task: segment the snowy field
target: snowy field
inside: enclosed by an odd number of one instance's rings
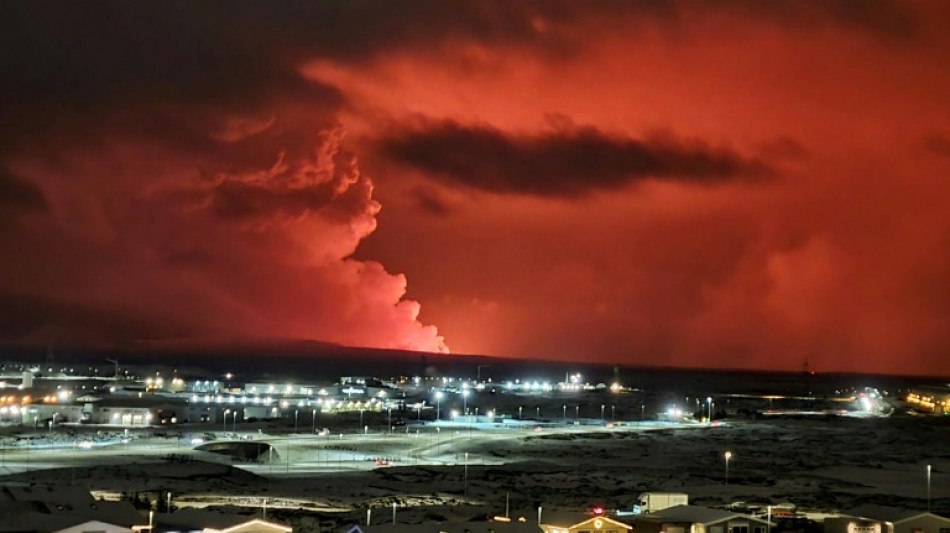
[[[950,419],[897,415],[887,418],[775,418],[726,422],[717,425],[636,423],[610,428],[592,422],[592,426],[500,429],[489,426],[422,426],[391,434],[269,435],[265,433],[220,434],[211,442],[255,443],[261,452],[252,462],[196,449],[189,439],[155,436],[146,432],[107,435],[93,445],[80,445],[87,438],[50,435],[32,439],[32,446],[8,436],[0,450],[0,474],[3,480],[83,484],[102,497],[117,498],[144,491],[154,499],[171,490],[175,507],[215,507],[259,515],[266,503],[270,516],[295,524],[303,531],[364,519],[366,508],[377,508],[379,516],[389,517],[394,502],[401,521],[435,520],[450,516],[483,516],[503,512],[507,494],[514,510],[543,506],[585,508],[597,505],[615,509],[630,508],[636,495],[647,490],[689,492],[692,504],[721,505],[736,502],[790,502],[814,510],[838,510],[869,502],[925,509],[927,464],[933,465],[932,505],[935,512],[950,513]],[[726,483],[725,451],[732,453]]]

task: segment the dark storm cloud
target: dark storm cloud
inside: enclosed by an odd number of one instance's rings
[[[660,179],[712,184],[743,178],[761,177],[768,173],[766,167],[758,161],[746,159],[731,150],[713,148],[700,141],[683,142],[666,138],[641,140],[607,134],[593,127],[572,127],[534,136],[515,135],[487,126],[468,126],[449,121],[427,128],[397,133],[380,141],[384,153],[398,162],[455,183],[497,193],[514,193],[556,197],[580,196],[599,190],[615,189],[648,179]]]
[[[48,207],[46,198],[42,191],[34,184],[20,179],[0,169],[0,211],[8,210],[22,212],[45,211]]]

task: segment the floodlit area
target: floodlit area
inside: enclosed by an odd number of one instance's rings
[[[0,429],[0,481],[83,486],[100,499],[132,501],[153,508],[214,510],[254,517],[274,517],[301,530],[332,530],[365,519],[365,512],[397,512],[400,522],[415,523],[494,516],[505,510],[525,514],[538,507],[576,509],[602,508],[609,514],[635,513],[637,494],[652,491],[689,493],[691,503],[719,507],[787,502],[818,513],[868,502],[920,506],[927,493],[921,472],[932,467],[931,499],[935,509],[950,507],[949,460],[933,452],[950,430],[950,419],[921,410],[900,386],[845,386],[836,379],[784,378],[765,384],[739,376],[708,376],[680,372],[626,380],[590,379],[575,371],[558,380],[467,378],[330,378],[292,385],[275,381],[241,382],[229,374],[222,381],[130,376],[84,391],[76,380],[61,398],[52,384],[33,379],[33,390],[15,389],[2,404],[8,415]]]

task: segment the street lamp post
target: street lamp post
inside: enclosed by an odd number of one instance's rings
[[[295,409],[294,424],[294,434],[298,434],[298,420],[299,410]]]
[[[566,426],[566,409],[567,407],[565,403],[562,407],[562,414],[563,422]]]
[[[725,484],[728,485],[729,481],[729,463],[732,456],[731,450],[724,453],[725,465]]]
[[[579,404],[576,404],[575,407],[575,420],[579,419]]]
[[[226,421],[228,414],[232,411],[229,409],[225,409],[223,413],[223,431],[226,431]]]
[[[540,406],[539,404],[536,408],[536,419],[540,419]]]
[[[707,412],[708,416],[707,420],[711,422],[712,416],[712,410],[711,412],[712,406],[712,399],[711,397],[707,397]]]
[[[358,431],[363,428],[363,413],[364,411],[361,407],[359,410],[359,427]]]
[[[443,394],[441,391],[437,391],[435,395],[437,404],[437,413],[436,420],[440,420],[440,405]]]
[[[927,512],[930,513],[931,511],[931,477],[932,465],[928,464],[926,467],[927,491]]]
[[[316,409],[315,407],[312,411],[312,433],[316,435]]]
[[[519,406],[518,409],[518,419],[521,420],[522,418],[522,412],[523,406]]]
[[[464,472],[463,491],[463,495],[467,497],[467,487],[468,467],[468,463],[469,453],[465,452],[464,456],[465,460],[464,465]]]
[[[391,435],[392,429],[391,406],[388,406],[387,409],[388,427],[388,431]]]
[[[605,404],[602,404],[601,407],[601,414],[602,422],[605,422]]]
[[[612,421],[616,421],[615,413],[615,409],[616,405],[612,403],[611,408],[611,413],[612,413],[611,417]]]
[[[463,401],[463,415],[467,417],[468,416],[467,405],[467,398],[469,393],[469,389],[463,389],[461,395],[462,393]]]
[[[640,408],[640,412],[641,410],[640,417],[640,422],[642,425],[642,423],[644,419],[644,412],[645,406],[642,402]]]

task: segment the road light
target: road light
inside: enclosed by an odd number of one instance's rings
[[[365,409],[361,408],[359,410],[359,428],[362,428],[363,426],[363,414],[364,410]]]
[[[518,411],[518,419],[521,420],[522,418],[522,412],[523,406],[520,406],[519,404]]]
[[[566,409],[567,407],[565,403],[562,407],[562,411],[563,423],[566,424]]]
[[[389,432],[391,435],[392,431],[392,427],[391,408],[392,410],[391,405],[387,407],[388,419]]]
[[[928,464],[926,467],[927,491],[927,512],[930,513],[931,511],[931,477],[932,465]]]
[[[468,413],[467,408],[467,398],[469,394],[469,390],[466,388],[467,389],[463,389],[461,393],[463,398],[463,415],[467,417]]]
[[[228,414],[232,411],[229,409],[225,409],[223,413],[223,431],[226,431],[226,421]]]
[[[575,420],[579,419],[579,405],[575,405]]]
[[[728,485],[729,481],[729,463],[732,456],[731,450],[724,453],[725,465],[725,484]]]
[[[467,485],[468,469],[468,465],[469,453],[465,452],[464,456],[465,460],[464,465],[464,472],[463,491],[463,495],[467,497]]]
[[[437,413],[436,420],[440,420],[440,405],[443,394],[440,390],[435,393],[435,396],[437,404]]]
[[[602,422],[605,422],[605,404],[602,404],[601,407],[601,414]]]
[[[707,407],[708,419],[711,423],[712,417],[712,399],[711,397],[707,397]]]
[[[312,413],[312,433],[316,435],[316,408],[313,408]]]
[[[611,407],[611,413],[612,413],[611,417],[612,421],[616,421],[615,410],[615,404],[612,404]]]
[[[295,410],[294,423],[294,434],[298,434],[298,418],[299,412],[296,408]]]

